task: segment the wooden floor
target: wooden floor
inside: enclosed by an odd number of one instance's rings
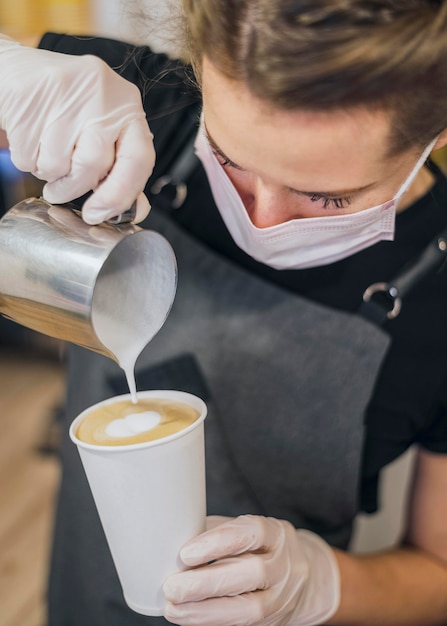
[[[59,478],[59,466],[57,454],[44,453],[38,449],[47,444],[50,433],[55,434],[52,416],[54,408],[58,406],[63,395],[64,377],[62,367],[57,361],[33,356],[20,355],[17,351],[5,351],[0,349],[0,606],[0,626],[46,626],[45,593],[49,544],[51,534],[54,500]]]

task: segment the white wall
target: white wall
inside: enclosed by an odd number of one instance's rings
[[[380,495],[381,501],[381,509],[375,515],[360,515],[357,520],[356,527],[351,547],[352,551],[358,553],[367,553],[388,548],[397,545],[405,529],[405,522],[409,493],[416,455],[416,447],[409,449],[406,453],[397,459],[382,471]]]
[[[135,43],[143,43],[148,44],[156,51],[162,51],[174,54],[176,49],[175,15],[179,5],[179,0],[92,0],[94,28],[96,34],[107,36]]]

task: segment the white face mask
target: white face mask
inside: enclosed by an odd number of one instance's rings
[[[216,205],[229,231],[237,245],[254,259],[276,269],[302,269],[334,263],[366,248],[382,240],[393,241],[396,210],[399,200],[411,184],[433,148],[436,139],[426,148],[414,168],[393,199],[377,206],[351,214],[295,219],[266,228],[258,228],[254,226],[237,191],[214,154],[207,139],[202,119],[195,145],[196,154],[204,166]]]

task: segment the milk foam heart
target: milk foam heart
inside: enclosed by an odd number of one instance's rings
[[[108,436],[113,437],[130,437],[152,429],[160,423],[162,417],[157,411],[147,411],[142,413],[130,414],[123,418],[112,420],[106,427],[105,431]]]
[[[198,411],[186,403],[173,401],[161,398],[139,398],[137,405],[133,404],[130,398],[122,399],[115,401],[110,401],[92,408],[79,425],[76,435],[84,442],[95,445],[126,446],[168,437],[190,426],[199,416]]]

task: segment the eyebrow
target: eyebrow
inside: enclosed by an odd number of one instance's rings
[[[348,189],[331,191],[303,191],[290,187],[286,187],[291,191],[308,196],[316,195],[330,198],[334,198],[342,196],[350,196],[369,189],[375,185],[375,182],[364,186],[352,189]],[[219,154],[223,159],[237,169],[244,170],[244,169],[227,156],[216,143],[210,135],[205,126],[205,133],[208,141],[213,150]]]

